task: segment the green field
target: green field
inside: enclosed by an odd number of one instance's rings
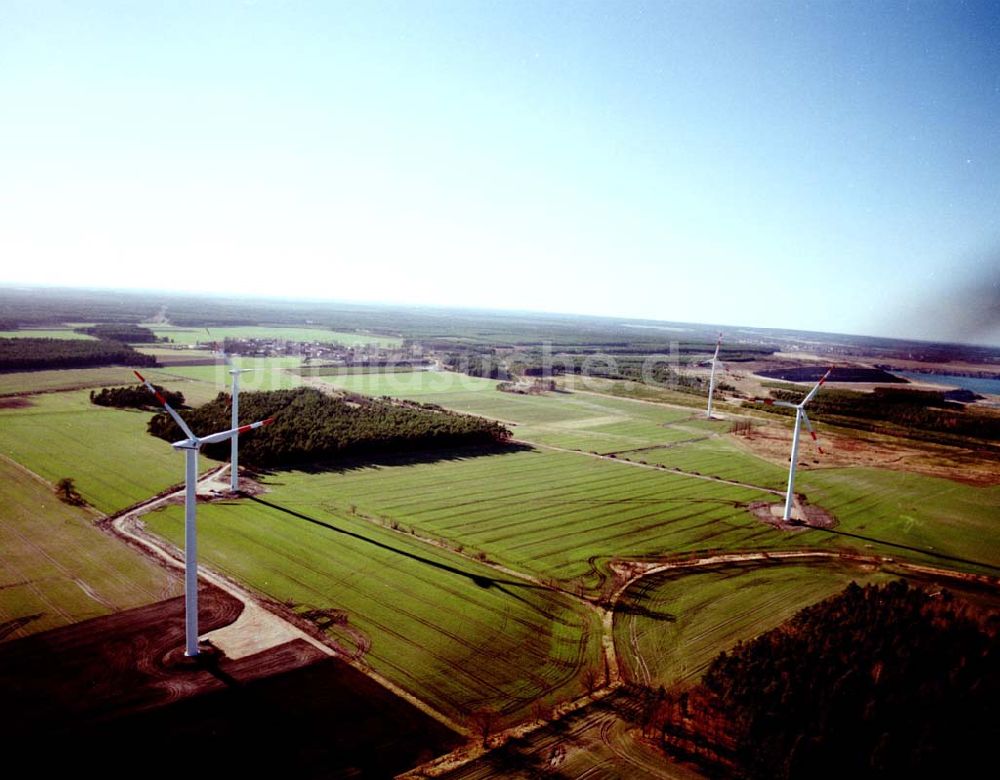
[[[661,555],[710,548],[763,547],[788,544],[791,538],[757,522],[736,504],[767,496],[758,491],[619,464],[577,454],[541,450],[395,465],[382,465],[311,474],[283,473],[274,478],[286,491],[291,484],[316,496],[316,501],[332,511],[348,511],[353,504],[361,514],[392,521],[465,547],[468,552],[485,552],[491,559],[536,575],[558,579],[571,586],[597,587],[599,575],[594,569],[593,557]]]
[[[516,438],[550,446],[600,452],[621,451],[655,444],[696,439],[705,436],[705,424],[718,431],[728,430],[728,423],[693,420],[688,410],[631,402],[626,400],[581,393],[552,393],[536,396],[500,392],[496,390],[497,381],[470,377],[452,372],[421,371],[322,377],[330,386],[370,395],[387,395],[441,405],[454,410],[475,414],[516,424],[513,433]]]
[[[1000,565],[996,519],[1000,490],[878,469],[810,469],[802,472],[797,486],[812,502],[833,512],[841,524],[833,531],[782,532],[758,521],[744,507],[751,501],[779,501],[785,470],[743,451],[728,435],[729,421],[705,421],[696,410],[582,391],[526,396],[497,392],[496,381],[437,371],[371,373],[301,378],[299,358],[238,361],[260,370],[242,377],[244,390],[289,388],[305,383],[416,400],[508,422],[516,438],[536,448],[497,454],[461,452],[437,460],[415,457],[322,470],[277,472],[264,477],[266,503],[244,500],[199,506],[201,552],[207,564],[298,610],[345,610],[349,623],[328,629],[332,638],[350,648],[372,642],[364,657],[380,673],[456,719],[485,706],[514,720],[526,714],[535,699],[564,700],[580,692],[582,673],[598,662],[596,613],[565,593],[526,583],[475,560],[477,555],[565,589],[594,597],[605,587],[610,558],[657,558],[700,551],[850,549],[979,571]],[[643,608],[620,616],[615,629],[620,649],[634,638],[646,663],[663,656],[653,678],[663,682],[690,677],[727,644],[776,624],[802,606],[837,590],[857,573],[828,566],[795,566],[751,572],[702,572],[699,580],[651,580],[635,598]],[[183,480],[182,460],[169,446],[145,433],[149,413],[94,408],[84,390],[31,396],[27,408],[0,410],[0,451],[50,480],[73,476],[85,498],[104,513],[123,508]],[[230,376],[221,365],[165,367],[147,372],[152,380],[201,404],[229,387]],[[113,368],[0,376],[0,389],[42,383],[48,389],[133,383],[129,370]],[[147,517],[149,529],[179,542],[182,510],[172,506]],[[734,486],[687,472],[746,483]],[[969,559],[944,563],[935,553]],[[442,542],[436,547],[405,531]],[[664,466],[649,469],[629,460]]]
[[[974,487],[942,478],[874,468],[811,469],[797,478],[796,489],[806,494],[810,501],[832,512],[840,522],[835,531],[843,531],[980,562],[993,568],[985,568],[954,561],[938,560],[936,564],[997,575],[1000,564],[1000,486]],[[936,560],[909,550],[901,549],[892,552],[900,557],[931,561]],[[871,542],[856,540],[868,546]]]
[[[72,328],[42,328],[36,329],[0,330],[0,338],[47,338],[65,340],[95,340],[92,336],[85,334],[75,332]]]
[[[659,448],[617,453],[619,459],[667,466],[685,471],[784,491],[787,481],[787,470],[743,451],[727,435],[718,435],[713,437],[690,440]]]
[[[6,396],[59,393],[83,389],[90,389],[112,386],[134,385],[137,381],[132,368],[118,366],[110,366],[98,368],[49,370],[29,372],[0,373],[0,397]],[[162,368],[145,368],[142,374],[157,384],[168,385],[170,389],[183,392],[189,403],[200,404],[212,399],[223,386],[228,387],[229,377],[221,366],[217,367],[209,366],[183,367],[184,374],[180,367],[166,366]],[[214,380],[217,375],[219,384]]]
[[[157,336],[170,339],[172,343],[179,344],[209,343],[230,338],[278,339],[287,341],[310,342],[337,342],[348,346],[367,345],[393,347],[401,345],[401,338],[358,332],[336,331],[322,328],[274,326],[252,326],[191,328],[168,326],[154,323],[142,325],[151,329]]]
[[[786,470],[741,450],[727,435],[729,421],[710,421],[691,416],[686,410],[588,393],[557,393],[540,396],[522,396],[496,392],[494,382],[450,373],[423,372],[330,379],[336,386],[372,394],[390,394],[510,421],[516,438],[538,444],[602,452],[612,439],[632,441],[647,449],[620,451],[618,460],[634,460],[778,490],[785,488]],[[1000,487],[980,488],[942,479],[879,469],[841,468],[801,470],[796,489],[837,516],[842,531],[996,566],[1000,565],[1000,544],[994,518],[1000,503]],[[530,490],[502,492],[506,482],[533,485],[535,479],[522,477],[518,468],[477,477],[489,481],[489,487],[474,492],[484,503],[477,511],[494,523],[493,512],[552,501],[551,495],[573,495],[580,504],[593,500],[592,517],[607,511],[605,502],[620,502],[624,499],[665,477],[652,470],[630,467],[639,474],[615,478],[626,487],[624,496],[604,488],[602,479],[540,480],[548,491],[554,483],[563,485],[566,490],[537,496]],[[881,553],[940,563],[933,555],[885,546],[869,540],[816,532],[789,535],[760,529],[742,510],[730,507],[730,512],[713,514],[733,527],[713,527],[713,533],[664,535],[661,552],[692,549],[691,544],[730,549],[739,544],[764,545],[825,545],[830,543],[867,549],[877,546]],[[708,519],[692,509],[702,497],[709,501],[781,500],[771,493],[726,493],[732,488],[698,480],[676,496],[693,516]],[[445,535],[459,532],[471,544],[484,543],[461,522],[454,531],[436,521],[436,511],[419,509],[412,513],[406,507],[400,519],[414,523],[434,518],[428,530]],[[652,551],[645,545],[616,544],[613,540],[605,551],[583,544],[586,555],[645,554]],[[409,485],[410,492],[431,502],[438,479],[429,478],[430,489]],[[382,507],[393,490],[384,488],[375,502]],[[971,563],[949,562],[962,569],[985,571]],[[663,523],[673,519],[672,513],[658,515]],[[611,468],[630,468],[625,464],[604,463]],[[590,463],[602,475],[609,473]]]
[[[83,509],[66,505],[55,498],[51,488],[4,459],[0,458],[0,551],[0,641],[14,638],[163,599],[180,594],[180,581],[165,569],[93,526],[94,515]]]
[[[165,346],[154,346],[135,344],[134,349],[138,352],[154,356],[161,365],[182,364],[212,364],[220,362],[212,352],[200,349],[177,348]]]
[[[525,715],[536,698],[559,699],[578,694],[582,671],[597,664],[598,639],[595,613],[567,596],[502,575],[470,559],[361,520],[334,506],[324,479],[293,473],[275,478],[265,504],[247,501],[199,507],[199,554],[213,567],[282,602],[292,604],[297,611],[332,609],[347,610],[350,628],[362,631],[372,644],[364,658],[374,669],[442,711],[461,721],[471,712],[484,707],[513,718]],[[179,544],[184,530],[181,508],[171,507],[147,516],[147,527]],[[359,643],[340,627],[333,627],[328,633],[352,651]]]
[[[739,641],[752,638],[781,624],[801,609],[840,591],[853,580],[861,584],[892,579],[892,575],[832,561],[812,564],[776,564],[764,567],[758,564],[720,566],[681,573],[664,573],[642,578],[625,592],[616,613],[614,626],[616,650],[624,672],[629,680],[655,688],[696,681],[701,676],[713,658]]]
[[[135,377],[131,369],[124,367],[110,366],[97,368],[49,370],[26,372],[0,373],[0,396],[23,394],[44,393],[134,383]]]
[[[111,513],[148,498],[171,485],[183,482],[184,474],[183,458],[166,443],[149,435],[145,428],[151,413],[98,407],[90,403],[87,391],[32,396],[31,406],[22,409],[0,410],[0,452],[53,483],[64,477],[73,478],[79,491],[88,502],[102,512]],[[202,456],[200,463],[202,471],[218,464]]]

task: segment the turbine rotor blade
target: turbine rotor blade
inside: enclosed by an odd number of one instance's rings
[[[269,425],[274,422],[274,418],[267,418],[267,419],[224,431],[211,434],[200,439],[200,443],[207,444],[226,440],[232,437],[248,431]]]
[[[197,441],[198,439],[180,416],[169,404],[161,393],[153,386],[151,382],[144,377],[135,369],[134,373],[145,386],[149,389],[178,425],[189,440]]]
[[[826,454],[822,447],[818,442],[818,438],[804,409],[801,409],[800,411],[804,423],[812,438],[817,444],[818,451],[822,454]]]
[[[803,407],[814,397],[819,390],[821,386],[825,383],[832,372],[833,368],[831,366],[816,385],[805,397],[799,405]]]

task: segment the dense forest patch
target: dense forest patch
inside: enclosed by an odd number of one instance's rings
[[[329,396],[313,388],[244,393],[240,395],[241,420],[247,422],[273,417],[274,425],[241,437],[241,461],[249,465],[269,467],[401,452],[432,451],[459,447],[503,445],[510,439],[510,431],[497,422],[417,403],[373,398],[359,395]],[[184,415],[194,433],[201,435],[228,429],[231,423],[230,396],[221,392],[214,400]],[[151,418],[149,432],[169,441],[184,439],[183,434],[164,412]],[[204,451],[212,457],[225,458],[230,442],[205,446]]]
[[[90,367],[112,365],[125,365],[139,367],[156,365],[155,357],[140,353],[123,343],[109,340],[88,340],[76,339],[70,340],[46,338],[0,338],[0,372]]]
[[[106,407],[144,409],[160,408],[160,403],[156,398],[144,385],[139,384],[134,386],[103,388],[99,391],[90,391],[90,400],[93,404]],[[169,391],[158,385],[153,385],[172,407],[176,409],[184,406],[185,398],[182,393]]]
[[[129,343],[156,343],[159,339],[151,329],[128,323],[100,323],[92,326],[76,328],[77,332],[103,339]]]
[[[881,586],[850,586],[840,594],[803,610],[782,626],[715,658],[698,687],[661,695],[654,724],[668,751],[688,756],[726,775],[751,778],[961,776],[964,769],[988,766],[1000,729],[994,708],[1000,688],[998,618],[942,591],[930,592],[900,581]]]
[[[967,405],[949,399],[947,391],[927,391],[901,387],[877,387],[870,393],[838,389],[824,389],[810,402],[809,413],[812,419],[874,432],[901,435],[951,443],[953,439],[964,437],[991,442],[1000,441],[1000,415],[990,410]],[[774,398],[795,403],[800,402],[807,391],[778,389],[771,392]],[[793,410],[769,405],[761,410],[778,414],[794,414]]]

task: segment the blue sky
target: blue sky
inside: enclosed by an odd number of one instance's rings
[[[3,0],[0,17],[0,282],[157,288],[543,310],[1000,343],[1000,4],[948,2],[436,2],[52,3]]]

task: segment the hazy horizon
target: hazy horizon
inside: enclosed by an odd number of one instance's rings
[[[1000,348],[1000,342],[980,341],[943,341],[873,333],[814,330],[805,328],[764,326],[749,322],[715,322],[637,317],[627,313],[607,314],[592,314],[586,312],[512,308],[499,308],[399,302],[373,299],[345,299],[309,296],[291,296],[242,293],[225,294],[213,291],[191,291],[148,288],[80,287],[37,284],[13,284],[0,282],[0,290],[19,290],[94,293],[117,293],[154,296],[199,297],[216,300],[268,303],[309,304],[399,310],[454,312],[514,317],[520,315],[543,317],[596,319],[620,322],[627,327],[632,323],[654,323],[648,327],[678,325],[709,330],[718,329],[724,338],[740,330],[768,330],[867,338],[891,339],[927,343],[951,343],[968,346]],[[27,330],[36,326],[26,325]]]
[[[1000,345],[1000,88],[1000,6],[994,3],[726,2],[513,2],[120,4],[10,3],[0,27],[0,93],[6,109],[0,128],[0,248],[6,260],[0,283],[322,298],[402,305],[564,313]]]

